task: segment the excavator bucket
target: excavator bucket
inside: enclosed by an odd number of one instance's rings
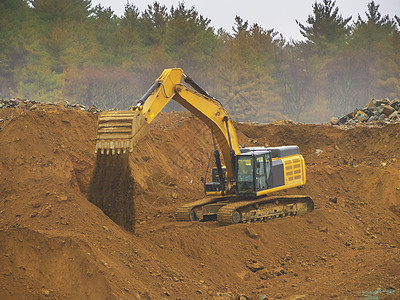
[[[99,114],[98,122],[95,153],[108,154],[120,154],[130,152],[132,152],[134,146],[137,142],[144,134],[147,123],[140,111],[106,111]]]

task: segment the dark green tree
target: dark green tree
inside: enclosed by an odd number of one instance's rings
[[[313,44],[319,54],[328,54],[332,53],[345,44],[349,36],[351,28],[348,24],[352,18],[350,17],[344,19],[339,13],[339,9],[336,5],[336,1],[328,0],[323,0],[322,4],[316,2],[312,5],[313,11],[313,15],[309,15],[307,21],[308,26],[302,24],[296,20],[296,22],[300,28],[300,33],[305,37],[307,41]]]
[[[354,59],[351,64],[355,70],[352,78],[355,83],[354,88],[359,91],[357,104],[366,99],[374,97],[388,97],[390,96],[382,91],[382,83],[393,76],[386,74],[386,70],[393,70],[393,66],[386,64],[390,61],[394,64],[397,50],[393,45],[394,40],[392,38],[396,29],[396,23],[386,15],[382,16],[379,11],[379,6],[373,0],[367,5],[366,20],[364,20],[359,16],[354,28],[350,45],[350,50]],[[395,68],[399,67],[396,63]],[[392,60],[388,59],[392,56]]]
[[[144,42],[146,33],[143,26],[143,21],[140,17],[140,12],[136,6],[129,4],[127,4],[123,15],[120,21],[119,29],[117,33],[117,42],[120,46],[120,54],[123,60],[123,68],[131,71],[135,73],[139,73],[147,62],[146,61],[147,48],[145,47]]]
[[[36,48],[39,37],[37,30],[37,24],[35,19],[32,14],[28,4],[26,0],[2,0],[0,3],[0,97],[10,97],[10,93],[17,90],[17,81],[15,77],[16,71],[27,64],[31,52]]]
[[[282,102],[275,88],[275,82],[272,76],[274,69],[274,56],[277,45],[274,39],[275,33],[271,30],[266,31],[258,25],[254,24],[249,28],[246,24],[240,17],[236,17],[234,30],[235,35],[225,40],[218,48],[215,57],[215,72],[216,94],[231,114],[233,118],[239,121],[251,121],[266,122],[282,118]]]
[[[166,52],[171,59],[172,64],[180,66],[190,74],[199,73],[204,74],[211,60],[217,40],[212,28],[210,26],[210,20],[199,14],[194,7],[186,8],[184,3],[179,3],[177,7],[172,7],[170,11],[170,18],[167,24],[167,29],[165,35]]]
[[[105,8],[99,4],[91,10],[90,21],[90,32],[95,36],[96,42],[96,64],[99,64],[109,66],[119,66],[122,64],[121,45],[118,39],[119,27],[119,19],[115,14],[111,7]]]
[[[154,2],[154,3],[148,6],[142,15],[144,34],[144,42],[145,46],[151,47],[156,46],[162,46],[164,39],[167,23],[169,19],[168,11],[166,6],[162,5],[158,2]]]

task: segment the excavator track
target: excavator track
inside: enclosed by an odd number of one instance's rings
[[[179,207],[178,208],[175,213],[175,217],[177,221],[202,221],[204,217],[203,213],[199,211],[206,206],[211,204],[218,203],[219,198],[205,198],[189,203],[185,204]]]
[[[238,223],[255,222],[266,221],[270,219],[281,217],[298,215],[299,216],[309,213],[314,209],[314,204],[312,200],[309,196],[299,195],[291,196],[279,196],[263,198],[254,200],[240,201],[232,202],[233,198],[206,198],[199,200],[180,206],[176,211],[175,216],[177,221],[198,221],[217,220],[220,225],[228,225]]]
[[[291,196],[278,196],[265,198],[252,201],[241,201],[230,203],[224,206],[218,211],[217,220],[220,225],[228,225],[238,223],[255,222],[266,221],[273,218],[298,215],[299,216],[309,213],[314,209],[314,204],[312,200],[309,196],[299,195],[293,195]]]

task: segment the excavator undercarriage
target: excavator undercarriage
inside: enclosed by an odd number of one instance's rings
[[[200,221],[217,220],[220,225],[228,225],[237,223],[258,222],[264,222],[271,219],[289,216],[301,216],[311,212],[314,208],[314,204],[312,200],[309,196],[299,195],[292,195],[290,196],[283,196],[263,197],[259,199],[246,201],[233,198],[207,198],[183,205],[178,208],[175,215],[177,221]]]

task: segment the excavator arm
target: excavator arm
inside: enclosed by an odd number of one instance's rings
[[[234,181],[235,171],[233,162],[235,155],[239,155],[240,151],[235,130],[231,119],[228,113],[222,106],[220,102],[213,98],[196,84],[192,79],[184,74],[182,69],[179,68],[165,69],[159,78],[154,83],[141,99],[139,99],[136,105],[131,107],[130,111],[108,112],[101,113],[99,120],[96,147],[96,153],[107,154],[116,154],[128,152],[132,152],[134,146],[138,141],[146,132],[146,125],[151,123],[154,119],[171,99],[176,101],[196,116],[209,127],[219,146],[226,166],[227,190],[230,190]],[[193,89],[188,88],[186,85],[182,84],[182,80],[191,86]]]

